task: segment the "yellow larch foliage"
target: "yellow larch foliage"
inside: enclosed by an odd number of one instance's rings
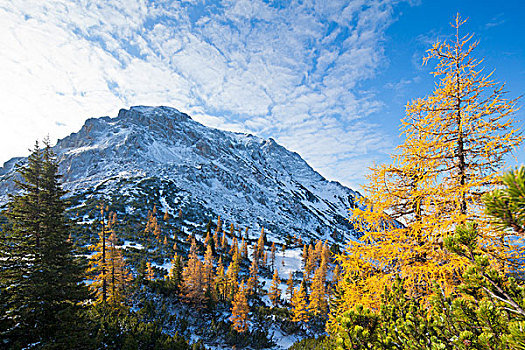
[[[330,248],[327,240],[326,240],[323,245],[322,249],[321,258],[321,263],[323,258],[324,259],[325,259],[327,263],[330,261],[331,255]]]
[[[246,238],[242,237],[241,244],[241,253],[243,258],[247,258],[248,254],[247,244],[245,239]]]
[[[215,248],[216,249],[220,248],[219,247],[219,240],[216,230],[213,235],[213,240]]]
[[[158,243],[159,242],[160,244],[161,240],[161,229],[155,217],[155,221],[154,228],[153,232]]]
[[[224,230],[222,235],[221,242],[221,247],[223,250],[227,250],[229,246],[225,231]]]
[[[405,117],[402,121],[402,134],[405,139],[391,165],[383,165],[372,168],[368,184],[364,188],[366,203],[352,211],[354,221],[363,234],[358,242],[352,242],[338,259],[343,271],[338,287],[338,306],[331,316],[331,327],[337,327],[336,316],[358,304],[377,309],[383,289],[398,276],[404,278],[406,291],[414,297],[428,298],[433,282],[439,283],[447,294],[453,291],[466,264],[464,260],[447,252],[443,247],[443,239],[454,230],[457,224],[470,220],[478,222],[483,247],[493,255],[510,253],[493,249],[492,241],[499,238],[487,230],[481,210],[481,196],[497,183],[498,172],[502,170],[504,157],[521,143],[522,138],[511,116],[515,110],[515,100],[507,100],[502,86],[492,80],[491,73],[485,74],[480,66],[481,61],[474,59],[472,53],[478,43],[472,41],[472,35],[460,36],[460,27],[464,22],[458,15],[452,25],[455,33],[452,41],[437,42],[428,52],[423,62],[436,59],[437,64],[433,74],[438,78],[435,90],[429,96],[416,99],[407,104]]]
[[[214,278],[213,267],[214,261],[212,249],[211,244],[208,244],[204,259],[203,274],[204,272],[204,281],[205,287],[207,291],[212,292],[215,290],[214,282]]]
[[[271,284],[268,292],[268,296],[271,301],[273,307],[277,307],[279,305],[281,296],[281,290],[279,287],[281,282],[278,273],[277,268],[274,272],[272,280],[272,284]]]
[[[114,305],[120,305],[125,302],[126,297],[125,293],[127,288],[133,279],[131,274],[125,265],[121,249],[117,247],[117,238],[115,232],[112,233],[108,239],[109,244],[107,254],[108,288],[107,303]]]
[[[321,261],[321,257],[323,248],[323,244],[321,240],[318,240],[316,243],[314,250],[313,258],[315,267],[318,267]]]
[[[204,243],[204,245],[208,246],[210,244],[211,238],[210,233],[208,230],[207,233]]]
[[[217,220],[216,231],[215,229],[215,233],[218,237],[219,234],[222,230],[222,223],[220,215],[219,215]],[[218,242],[214,242],[216,243],[216,246],[218,246]]]
[[[301,256],[303,265],[303,269],[306,269],[307,262],[308,256],[308,248],[306,244],[303,245],[303,250]]]
[[[120,296],[126,285],[131,278],[125,267],[121,252],[116,243],[117,239],[114,231],[114,227],[117,223],[116,213],[109,212],[107,219],[108,208],[102,204],[99,205],[101,217],[101,230],[99,233],[99,240],[96,244],[89,247],[94,253],[90,258],[88,270],[88,274],[93,278],[89,288],[95,292],[96,299],[96,303],[112,302],[114,304],[122,301]]]
[[[261,258],[263,254],[264,250],[265,236],[264,228],[262,228],[261,231],[261,233],[258,239],[257,246],[257,253],[256,255],[257,259]]]
[[[327,263],[326,259],[327,258],[323,257],[320,265],[317,269],[314,275],[311,287],[311,292],[309,297],[310,301],[308,309],[315,315],[326,315],[328,307],[326,285]]]
[[[258,271],[259,269],[257,259],[252,259],[252,262],[250,266],[249,273],[249,278],[247,284],[247,290],[248,294],[256,294],[258,290]]]
[[[265,251],[264,250],[262,257],[262,261],[261,261],[263,266],[266,266],[267,264],[267,260],[268,260],[267,256],[267,252]]]
[[[306,293],[305,284],[302,282],[298,290],[295,290],[291,299],[292,311],[293,315],[291,321],[294,322],[301,322],[306,323],[309,319],[308,314]]]
[[[234,297],[231,310],[232,314],[230,318],[233,324],[233,327],[236,331],[241,333],[246,331],[248,329],[249,311],[249,307],[246,294],[247,292],[243,281]]]
[[[305,269],[304,267],[305,272],[306,280],[310,282],[311,276],[311,274],[314,272],[316,264],[315,255],[315,253],[312,245],[310,244],[308,248],[308,252],[306,256],[306,260]]]
[[[238,241],[236,237],[234,237],[232,243],[231,247],[229,251],[229,254],[233,256],[237,251],[238,253]]]
[[[151,281],[155,279],[155,273],[153,267],[150,262],[147,262],[146,265],[146,275],[145,277],[146,279]]]
[[[186,301],[198,304],[204,303],[205,296],[204,294],[206,288],[204,274],[204,267],[197,255],[197,251],[195,239],[193,238],[187,263],[184,268],[182,274],[182,293]]]
[[[234,254],[232,261],[229,266],[226,273],[226,281],[225,294],[227,299],[231,300],[237,291],[239,286],[238,283],[238,275],[240,270],[239,259],[239,254]]]
[[[290,301],[291,301],[292,298],[294,293],[294,285],[293,274],[291,271],[287,280],[287,293],[289,297]]]
[[[218,263],[217,262],[216,274],[214,279],[214,283],[216,291],[216,294],[219,300],[222,301],[226,300],[227,286],[227,281],[226,279],[224,267],[222,262],[222,258],[220,256]]]

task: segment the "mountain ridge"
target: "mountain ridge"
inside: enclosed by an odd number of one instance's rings
[[[129,109],[121,109],[116,117],[88,118],[79,131],[59,140],[53,148],[60,163],[60,172],[63,176],[64,187],[73,197],[90,192],[90,197],[99,197],[111,202],[112,196],[126,193],[130,198],[122,197],[127,212],[133,207],[133,197],[140,195],[140,184],[146,181],[162,207],[173,215],[180,208],[202,207],[202,222],[218,215],[229,222],[267,228],[281,238],[277,231],[318,239],[337,241],[351,239],[356,235],[348,218],[348,209],[354,207],[359,194],[335,181],[329,181],[317,172],[295,152],[289,151],[272,139],[265,139],[252,135],[209,128],[193,120],[190,116],[171,107],[134,106]],[[15,164],[25,158],[12,158],[0,170],[0,203],[5,203],[8,194],[15,190],[12,180]],[[196,221],[200,213],[194,213]]]

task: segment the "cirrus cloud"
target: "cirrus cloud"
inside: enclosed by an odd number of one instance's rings
[[[301,1],[226,0],[220,1],[70,0],[13,0],[0,6],[0,23],[4,29],[1,34],[0,73],[6,83],[0,88],[2,127],[0,133],[0,162],[24,153],[34,140],[48,133],[55,139],[76,131],[87,117],[116,114],[119,108],[135,105],[170,105],[188,113],[206,125],[273,138],[286,147],[298,152],[317,170],[327,177],[351,185],[362,182],[366,166],[392,148],[387,137],[367,117],[382,105],[359,86],[361,82],[372,77],[385,63],[382,46],[384,32],[392,20],[392,12],[397,0]]]

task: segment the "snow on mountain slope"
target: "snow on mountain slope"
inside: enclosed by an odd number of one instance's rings
[[[104,197],[108,202],[119,196],[126,204],[126,212],[135,210],[137,196],[149,195],[166,210],[175,215],[179,209],[193,212],[187,219],[199,224],[219,215],[227,222],[255,229],[262,227],[279,242],[287,235],[334,241],[353,238],[352,224],[347,221],[349,208],[353,207],[358,193],[336,182],[328,181],[310,167],[298,154],[287,150],[272,139],[265,140],[251,135],[223,131],[203,126],[174,108],[137,106],[121,110],[116,118],[105,117],[88,119],[80,131],[60,140],[54,148],[59,160],[65,187],[73,197],[88,193],[85,198]],[[25,160],[15,157],[0,168],[0,203],[7,201],[7,194],[14,191],[12,179],[15,163]]]

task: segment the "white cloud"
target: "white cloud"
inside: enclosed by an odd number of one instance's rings
[[[391,148],[378,126],[366,121],[366,117],[379,108],[379,102],[358,90],[360,82],[373,76],[383,63],[382,36],[392,17],[393,0],[282,2],[279,7],[260,0],[225,0],[212,3],[132,0],[109,1],[101,0],[14,0],[0,6],[0,74],[8,83],[0,87],[0,114],[3,118],[0,133],[0,162],[17,155],[23,155],[36,139],[48,133],[55,139],[76,131],[87,117],[115,114],[119,108],[140,104],[173,106],[194,115],[196,119],[210,126],[255,133],[265,137],[271,137],[300,154],[325,176],[350,184],[360,183],[364,169],[378,153]]]

